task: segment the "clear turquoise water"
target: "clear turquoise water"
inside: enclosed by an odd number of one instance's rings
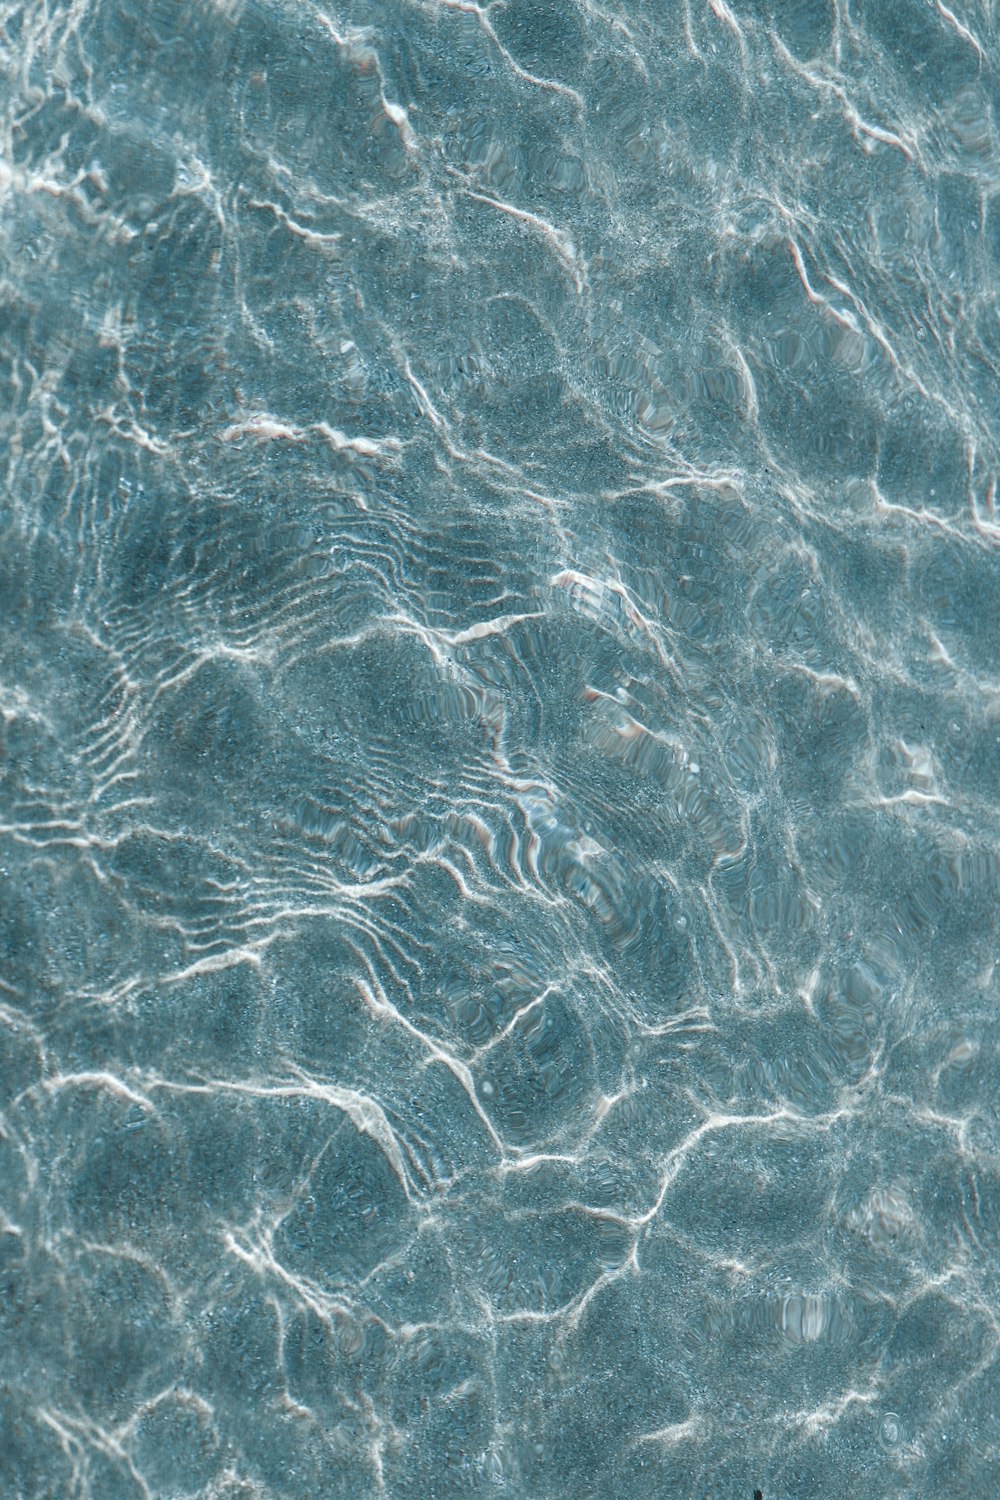
[[[998,16],[992,0],[564,0],[349,2],[343,10],[245,0],[0,2],[0,360],[0,1492],[5,1497],[625,1500],[984,1499],[1000,1491],[1000,1133],[997,1110],[1000,685]]]

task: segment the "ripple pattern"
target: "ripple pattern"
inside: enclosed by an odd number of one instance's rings
[[[1000,1494],[1000,1148],[997,945],[1000,910],[1000,34],[993,0],[354,0],[0,0],[0,1279],[0,1493],[15,1500],[448,1500],[457,1496],[915,1499]]]

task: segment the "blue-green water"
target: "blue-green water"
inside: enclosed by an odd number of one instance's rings
[[[451,1500],[688,1500],[983,1500],[1000,1493],[1000,1122],[997,1103],[1000,730],[1000,51],[994,0],[407,0],[329,8],[254,0],[1,0],[0,31],[0,1491],[5,1500]]]

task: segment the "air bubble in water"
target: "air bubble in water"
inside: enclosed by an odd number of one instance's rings
[[[878,1434],[878,1440],[881,1447],[888,1452],[892,1452],[902,1444],[904,1435],[901,1419],[895,1412],[882,1413],[879,1423]]]

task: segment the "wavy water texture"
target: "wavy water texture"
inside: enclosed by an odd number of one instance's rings
[[[0,359],[0,1491],[18,1499],[566,1497],[980,1498],[1000,1493],[1000,1154],[997,937],[1000,884],[1000,230],[998,13],[989,0],[348,0],[340,11],[305,0],[0,0]]]

